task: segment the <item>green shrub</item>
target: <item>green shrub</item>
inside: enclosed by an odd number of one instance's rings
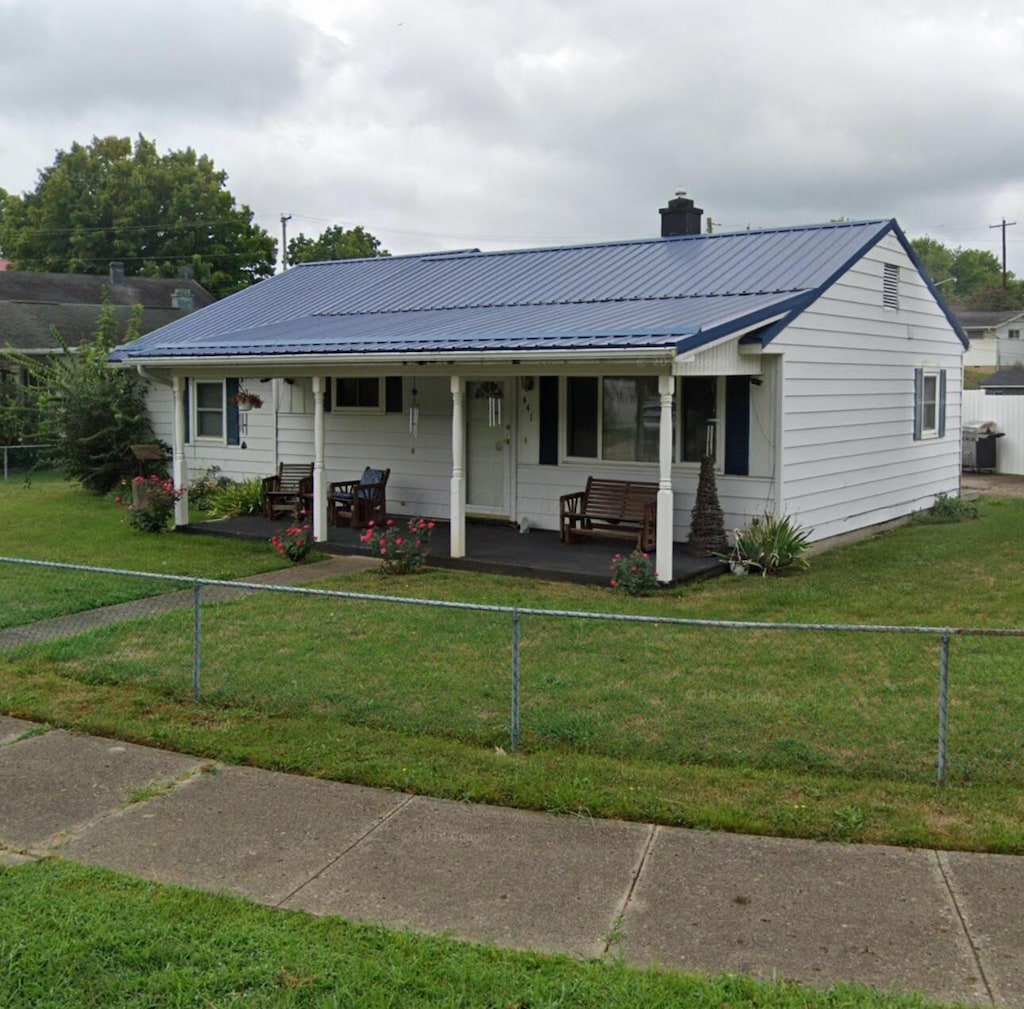
[[[181,498],[182,492],[175,488],[172,479],[155,474],[148,477],[138,476],[131,482],[131,503],[121,496],[114,499],[125,510],[127,523],[134,529],[145,532],[162,532],[167,530],[172,523],[175,503]]]
[[[231,483],[228,478],[219,474],[219,467],[214,466],[207,469],[201,477],[191,483],[188,488],[189,501],[190,507],[198,511],[207,512],[212,511],[218,492]]]
[[[754,518],[743,528],[734,532],[734,550],[721,558],[733,564],[740,564],[743,569],[759,571],[762,576],[777,575],[785,568],[792,567],[806,569],[808,565],[805,555],[810,543],[809,539],[810,531],[799,526],[788,516],[777,518],[770,512]]]
[[[381,572],[385,574],[408,574],[420,568],[425,562],[429,551],[431,535],[436,524],[423,518],[412,518],[404,528],[391,519],[380,525],[371,522],[365,533],[361,537],[361,541],[368,545],[372,556],[381,558]]]
[[[929,524],[940,524],[961,522],[979,518],[979,510],[976,504],[959,497],[951,497],[943,492],[938,495],[931,509],[914,513],[913,520],[918,523]]]
[[[207,511],[212,518],[223,518],[263,514],[263,493],[262,480],[257,477],[240,482],[226,481],[210,494]]]

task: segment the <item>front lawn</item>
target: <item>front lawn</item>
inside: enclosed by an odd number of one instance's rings
[[[337,1007],[402,1007],[539,1009],[559,1006],[639,1009],[672,1006],[730,1006],[735,1009],[940,1009],[915,995],[884,994],[861,986],[838,985],[824,993],[788,982],[764,983],[733,976],[697,977],[656,970],[639,970],[619,964],[503,950],[255,906],[247,901],[132,880],[104,871],[55,860],[0,870],[0,902],[4,911],[0,934],[0,1005],[54,1009],[149,1009],[154,1006]]]
[[[460,799],[755,833],[1024,853],[1022,695],[1017,686],[1022,639],[954,637],[950,655],[949,786],[935,788],[939,656],[937,636],[701,629],[522,616],[522,752],[509,754],[511,622],[508,614],[474,613],[344,599],[263,594],[208,607],[203,614],[202,704],[191,703],[193,618],[188,609],[24,648],[0,661],[0,711],[226,760]],[[372,572],[336,580],[334,587],[350,591],[551,609],[736,620],[1006,626],[1015,623],[1024,595],[1017,573],[1024,549],[1017,541],[1024,503],[989,502],[980,521],[948,526],[912,526],[814,558],[810,572],[780,579],[728,577],[638,600],[601,589],[433,569],[411,577],[384,579]],[[198,536],[149,536],[117,527],[130,550],[140,537],[175,563],[180,542],[217,551],[226,541]],[[277,557],[259,544],[250,559],[270,567]]]
[[[268,544],[177,534],[150,534],[133,530],[124,523],[122,510],[111,497],[101,497],[87,492],[50,472],[0,482],[0,555],[11,557],[205,578],[231,579],[288,565]],[[178,587],[154,580],[19,567],[5,568],[0,583],[0,629],[47,618],[166,592]]]

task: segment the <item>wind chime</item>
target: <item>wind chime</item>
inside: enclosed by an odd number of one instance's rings
[[[418,403],[418,391],[414,386],[411,391],[411,399],[409,409],[409,433],[414,438],[418,437],[419,410]]]

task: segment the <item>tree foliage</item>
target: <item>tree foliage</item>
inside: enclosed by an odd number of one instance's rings
[[[177,277],[183,267],[192,266],[196,279],[218,297],[232,292],[273,274],[276,252],[276,240],[253,223],[251,209],[237,204],[225,185],[227,177],[208,157],[189,148],[160,155],[155,143],[140,135],[134,143],[127,137],[94,138],[87,147],[74,142],[69,151],[59,151],[53,164],[40,171],[35,191],[21,195],[0,194],[0,253],[18,269],[48,272],[106,273],[112,260],[124,261],[127,275]]]
[[[389,252],[380,248],[380,241],[359,225],[348,230],[339,226],[328,227],[317,239],[308,238],[302,233],[288,242],[288,262],[292,264],[356,258],[369,258],[389,256]]]
[[[991,251],[959,248],[953,250],[928,236],[912,240],[911,244],[932,280],[937,283],[944,283],[942,290],[945,297],[962,308],[980,310],[1007,310],[1024,306],[1024,281],[1014,277],[1012,271],[1008,271],[1006,289],[1003,288],[1001,262]]]
[[[51,447],[48,456],[57,469],[90,490],[105,494],[134,472],[135,462],[130,446],[155,440],[146,405],[146,384],[132,371],[110,367],[106,361],[113,347],[138,337],[141,309],[137,309],[125,332],[119,335],[115,309],[109,303],[104,306],[94,336],[73,353],[58,332],[61,351],[49,358],[32,358],[13,351],[0,352],[4,358],[28,370],[31,382],[23,391],[39,419],[38,436]]]

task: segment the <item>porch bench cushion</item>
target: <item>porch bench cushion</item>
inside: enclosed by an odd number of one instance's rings
[[[656,542],[656,516],[658,483],[614,480],[589,476],[585,490],[560,496],[560,530],[562,542],[570,544],[582,538],[605,537],[633,539],[638,549],[646,552],[654,549]]]

